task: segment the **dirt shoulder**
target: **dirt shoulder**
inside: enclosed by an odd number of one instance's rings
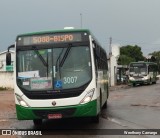
[[[16,120],[15,103],[14,98],[14,94],[13,90],[7,90],[5,91],[0,91],[0,129],[6,129],[10,128],[11,124]]]
[[[16,122],[17,121],[18,121],[16,117],[15,102],[14,95],[14,91],[12,90],[7,90],[3,91],[0,91],[0,129],[7,129],[11,128],[12,124]],[[128,88],[130,86],[124,85],[120,85],[116,86],[110,87],[110,91],[116,91],[116,90]],[[113,96],[112,98],[114,98]]]

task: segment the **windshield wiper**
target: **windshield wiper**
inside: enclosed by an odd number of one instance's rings
[[[64,48],[63,48],[60,53],[56,61],[56,66],[56,70],[59,70],[57,68],[59,68],[58,61],[59,61],[62,54],[63,54]]]
[[[38,51],[38,50],[35,46],[34,49],[35,53],[36,53],[43,64],[44,66],[48,67],[48,64],[42,56]]]
[[[60,78],[61,78],[61,74],[60,69],[63,65],[68,55],[71,48],[71,47],[69,44],[70,47],[67,48],[65,52],[63,57],[62,57],[62,60],[60,60],[61,58],[60,58],[62,55],[64,50],[64,48],[63,48],[56,61],[56,71],[60,72],[59,73]],[[58,61],[59,61],[59,62],[58,63]]]
[[[59,65],[59,67],[62,67],[65,61],[66,60],[71,48],[71,46],[69,46],[64,54],[64,55]]]
[[[40,53],[39,53],[37,48],[36,47],[32,47],[34,48],[34,52],[36,53],[43,64],[47,69],[47,78],[48,76],[48,53],[47,56],[47,63],[45,60]]]

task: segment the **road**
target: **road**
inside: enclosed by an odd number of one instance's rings
[[[111,99],[110,104],[108,110],[108,115],[111,117],[116,119],[120,121],[121,123],[122,124],[131,128],[140,128],[153,129],[160,128],[160,120],[159,116],[160,112],[160,81],[158,81],[156,85],[151,85],[139,86],[124,90],[114,91]]]
[[[113,91],[110,91],[110,96],[108,102],[108,108],[102,111],[99,124],[97,124],[91,123],[89,119],[79,119],[81,118],[76,119],[54,120],[45,120],[42,125],[40,129],[43,130],[49,129],[51,133],[53,130],[55,133],[55,129],[70,129],[70,135],[56,135],[57,138],[62,138],[75,137],[74,135],[72,137],[72,129],[79,129],[78,133],[83,133],[83,129],[93,129],[93,131],[91,132],[98,130],[103,130],[107,131],[110,129],[156,129],[160,128],[160,117],[159,119],[160,111],[160,81],[158,81],[157,84],[151,85],[138,86],[134,87],[129,87],[117,89]],[[32,121],[17,121],[15,115],[10,119],[12,119],[12,123],[9,128],[18,129],[35,129],[33,124]],[[113,136],[107,136],[108,137],[114,138],[114,137],[122,138],[124,137],[135,138],[148,137],[146,138],[154,137],[158,137],[160,136],[140,135],[142,136],[135,135],[129,136],[119,135],[121,136],[115,135],[111,135]],[[83,135],[83,137],[91,137],[96,137],[101,138],[106,137],[105,135],[99,134],[101,135]],[[50,135],[46,136],[40,136],[43,137],[53,137]],[[39,137],[37,136],[30,136],[34,138]],[[82,137],[81,135],[77,135],[76,137],[78,137]],[[25,137],[27,136],[23,136],[21,137]],[[63,131],[62,134],[64,134]]]

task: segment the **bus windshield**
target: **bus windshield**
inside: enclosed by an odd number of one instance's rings
[[[17,51],[17,82],[18,86],[29,91],[46,90],[55,90],[68,89],[77,88],[82,86],[89,82],[91,79],[92,74],[91,73],[91,63],[90,50],[88,46],[69,46],[67,47],[63,47],[57,48],[57,47],[46,49],[42,49],[20,50]]]
[[[134,63],[136,64],[132,63],[134,64],[130,64],[130,74],[139,74],[146,75],[147,73],[147,65],[143,63]]]

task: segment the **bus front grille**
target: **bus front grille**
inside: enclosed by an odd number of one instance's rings
[[[76,110],[76,108],[70,108],[68,109],[64,109],[54,110],[50,109],[44,110],[33,110],[33,113],[37,116],[41,118],[46,118],[47,119],[49,114],[63,114],[61,115],[65,118],[70,117],[72,117]]]

